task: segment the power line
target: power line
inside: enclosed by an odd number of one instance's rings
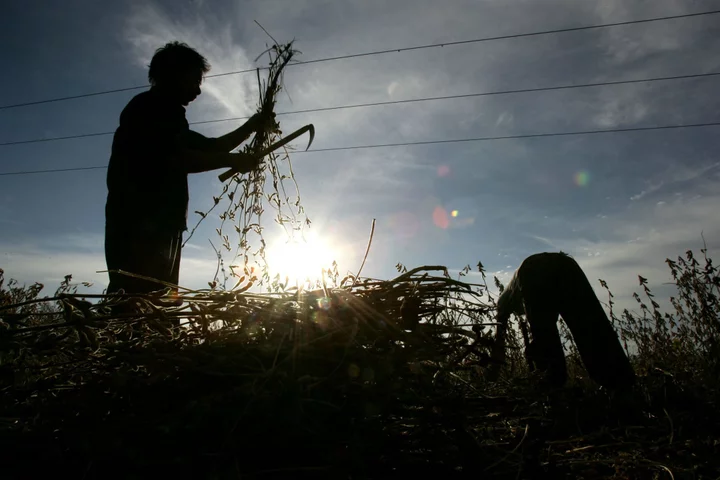
[[[81,167],[58,169],[37,170],[31,171],[9,172],[1,172],[0,176],[27,175],[28,174],[51,173],[63,172],[78,171],[92,170],[101,169],[107,169],[107,166],[91,166],[89,167]]]
[[[578,131],[572,132],[553,132],[547,133],[478,137],[472,138],[407,142],[337,147],[292,152],[296,154],[312,153],[379,148],[385,148],[407,146],[475,142],[504,140],[541,138],[586,135],[631,132],[695,128],[715,126],[720,126],[720,122],[710,122],[706,123],[644,127],[634,127],[615,129]],[[0,176],[5,176],[35,174],[101,169],[107,168],[107,166],[92,166],[88,167],[12,172],[0,172]]]
[[[67,136],[32,139],[28,140],[15,141],[0,143],[0,146],[6,146],[26,144],[47,142],[63,140],[71,139],[84,138],[98,136],[105,136],[114,134],[114,132],[99,132],[95,133],[81,134]]]
[[[371,52],[339,56],[301,62],[294,64],[308,64],[369,56],[383,54],[449,46],[453,46],[493,41],[528,37],[588,30],[654,22],[716,14],[720,13],[720,9],[714,11],[710,11],[670,16],[658,17],[647,19],[601,24],[588,26],[574,27],[533,32],[498,36],[442,43],[428,44],[397,49],[388,49]]]
[[[330,111],[366,107],[382,106],[413,103],[420,102],[491,96],[525,93],[529,93],[607,86],[677,80],[709,77],[718,76],[720,72],[711,72],[709,73],[639,79],[600,82],[583,84],[566,85],[506,90],[465,94],[421,98],[356,104],[291,111],[278,113],[277,115],[301,114],[306,113]],[[244,119],[250,117],[238,117],[224,119],[193,122],[191,124],[202,124]]]
[[[572,32],[654,22],[718,14],[720,10],[668,16],[637,20],[585,26],[506,35],[441,43],[427,44],[409,47],[389,49],[330,57],[292,63],[287,66],[306,65],[310,64],[371,56],[433,48],[462,45],[510,39]],[[147,88],[147,85],[143,85],[62,97],[0,106],[0,110],[57,102],[126,91]],[[216,74],[208,75],[205,78],[211,78],[255,72],[257,69],[247,69]]]
[[[545,138],[550,137],[570,136],[613,133],[662,130],[716,126],[720,126],[720,122],[710,122],[708,123],[647,127],[633,127],[620,129],[594,130],[570,132],[556,132],[536,134],[509,135],[503,136],[481,137],[461,139],[407,142],[357,146],[337,147],[322,149],[314,149],[306,152],[298,151],[292,153],[302,153],[336,151],[406,146],[417,145],[456,143],[490,141],[516,139]]]
[[[709,73],[639,79],[600,82],[585,84],[566,85],[508,90],[475,93],[401,100],[346,105],[282,112],[275,115],[288,115],[330,111],[367,107],[383,106],[431,101],[435,101],[490,96],[564,90],[595,87],[677,80],[711,77],[720,75],[720,72],[711,72]],[[113,131],[93,133],[15,141],[0,143],[0,147],[5,146],[55,141],[100,136],[113,135]],[[190,125],[206,124],[246,119],[250,118],[245,116],[220,119],[191,122]]]

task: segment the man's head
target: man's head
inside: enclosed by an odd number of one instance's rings
[[[159,88],[168,93],[176,100],[183,105],[187,105],[201,93],[200,87],[203,77],[210,69],[208,61],[196,51],[185,44],[176,41],[167,44],[156,51],[150,63],[148,77],[152,86]]]

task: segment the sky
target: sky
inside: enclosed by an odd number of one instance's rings
[[[381,279],[396,276],[395,266],[445,265],[454,275],[467,264],[483,263],[487,271],[506,282],[525,257],[543,251],[563,251],[573,255],[596,288],[606,279],[621,305],[630,307],[641,274],[663,298],[672,293],[670,273],[663,261],[707,244],[711,255],[720,247],[720,135],[720,126],[698,128],[453,143],[291,154],[303,206],[312,222],[310,237],[322,239],[324,254],[333,256],[342,272],[356,272],[363,260],[373,218],[376,232],[362,275]],[[270,41],[256,21],[280,42],[294,41],[303,61],[375,51],[709,11],[718,8],[717,1],[685,0],[393,0],[325,0],[63,1],[3,2],[0,41],[4,75],[0,76],[0,106],[148,84],[146,68],[155,49],[172,40],[184,41],[209,59],[214,74],[266,66],[266,56],[254,62]],[[720,14],[631,25],[396,52],[288,67],[276,112],[440,96],[720,72]],[[485,137],[719,122],[718,76],[679,80],[465,98],[277,116],[284,133],[311,122],[317,131],[312,149]],[[103,248],[106,169],[0,176],[0,266],[8,278],[45,284],[49,295],[66,274],[94,284],[87,293],[99,293],[107,284]],[[144,89],[0,110],[0,143],[114,131],[126,102]],[[0,146],[0,173],[108,165],[111,134],[76,139]],[[254,73],[205,79],[202,95],[186,109],[189,122],[251,115],[257,107],[257,84]],[[207,218],[183,250],[180,284],[202,289],[215,273],[216,218]],[[190,211],[207,211],[222,188],[215,171],[190,176]],[[243,123],[239,120],[192,126],[207,136],[222,135]],[[282,243],[283,232],[266,216],[267,237]],[[190,227],[199,219],[191,213]]]

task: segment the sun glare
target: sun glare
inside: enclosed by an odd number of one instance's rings
[[[303,284],[307,281],[314,282],[321,279],[323,268],[329,268],[333,261],[340,261],[336,255],[336,251],[331,247],[330,242],[317,238],[295,239],[287,241],[279,241],[269,247],[266,254],[270,274],[272,278],[278,273],[282,283],[287,276],[289,280],[288,286],[293,286],[297,284]]]

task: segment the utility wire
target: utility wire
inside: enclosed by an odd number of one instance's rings
[[[290,115],[358,108],[414,103],[419,102],[436,101],[477,97],[540,92],[607,86],[688,79],[712,77],[720,75],[720,72],[712,72],[708,73],[684,75],[678,76],[658,77],[646,79],[637,79],[601,82],[585,84],[567,85],[531,88],[485,92],[445,96],[431,97],[380,102],[345,105],[283,112],[278,113],[275,115]],[[5,146],[55,141],[100,136],[113,135],[113,131],[83,134],[58,137],[43,138],[15,141],[0,143],[0,147]],[[250,117],[245,116],[220,119],[191,122],[190,125],[206,124],[247,119]]]
[[[645,127],[634,127],[615,129],[578,131],[572,132],[552,132],[548,133],[494,136],[471,138],[425,141],[406,142],[323,148],[304,151],[295,151],[294,154],[312,153],[351,150],[407,146],[474,142],[519,139],[544,138],[551,137],[572,136],[630,132],[684,129],[716,126],[720,126],[720,122],[709,122],[707,123]],[[33,174],[63,172],[100,169],[104,169],[108,166],[93,166],[88,167],[12,172],[0,172],[0,176],[24,175]]]
[[[103,166],[78,167],[74,168],[55,169],[39,170],[30,171],[10,172],[4,172],[0,173],[0,176],[25,175],[31,174],[50,173],[91,170],[102,169],[107,169],[107,165]]]
[[[425,49],[485,42],[554,34],[638,24],[718,14],[720,10],[709,11],[636,20],[567,28],[481,38],[441,43],[419,45],[410,47],[389,49],[330,57],[292,63],[287,66],[304,65],[385,54],[411,51]],[[0,110],[57,102],[126,91],[147,88],[147,85],[143,85],[62,97],[0,106]],[[234,71],[217,74],[207,75],[206,78],[210,78],[256,72],[255,68],[243,70]]]
[[[326,149],[314,149],[306,152],[298,151],[292,153],[300,153],[321,152],[351,150],[359,149],[380,148],[419,145],[471,142],[492,141],[500,140],[540,138],[597,134],[662,130],[705,127],[712,126],[720,126],[720,122],[709,122],[707,123],[646,127],[635,127],[618,129],[598,130],[593,130],[570,132],[557,132],[534,134],[511,135],[458,139],[410,142],[355,146],[324,148]]]

